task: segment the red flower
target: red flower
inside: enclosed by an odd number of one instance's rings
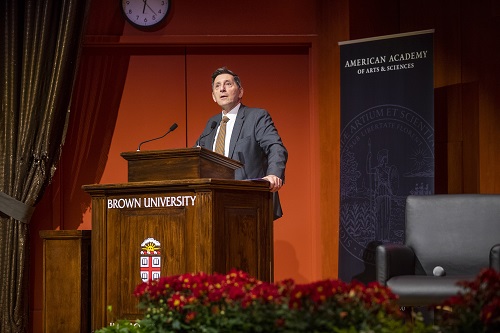
[[[278,327],[284,327],[285,325],[285,319],[282,318],[278,318],[275,322],[275,326]]]
[[[497,297],[483,307],[481,311],[481,320],[486,326],[495,325],[499,328],[500,328],[500,297]]]
[[[161,312],[161,317],[166,316],[168,323],[180,320],[191,325],[197,325],[218,316],[228,318],[227,323],[233,323],[232,316],[239,316],[240,311],[245,321],[254,316],[268,318],[274,309],[283,311],[282,303],[290,309],[289,313],[279,312],[279,316],[271,317],[269,323],[274,323],[276,329],[289,329],[290,325],[297,325],[296,316],[302,316],[309,318],[317,312],[331,316],[333,310],[342,321],[348,323],[359,318],[367,318],[367,314],[392,313],[397,312],[397,306],[390,301],[396,298],[387,288],[375,283],[367,286],[358,282],[347,283],[333,279],[304,284],[297,284],[291,279],[273,283],[260,281],[241,271],[233,270],[226,274],[190,273],[162,278],[137,285],[134,293],[148,309],[158,307],[168,311]],[[490,319],[491,311],[485,314],[485,318]],[[220,322],[216,319],[213,323]]]
[[[185,306],[186,302],[185,297],[177,293],[176,293],[169,299],[168,299],[167,303],[171,309],[176,310],[180,310]]]
[[[196,318],[196,312],[192,311],[191,311],[187,313],[185,318],[185,322],[188,323]]]
[[[485,269],[472,281],[462,281],[458,283],[464,290],[456,296],[450,298],[441,304],[444,309],[450,308],[452,311],[443,311],[440,314],[440,324],[444,327],[460,327],[465,326],[474,328],[474,330],[488,332],[500,332],[500,273],[492,269]]]

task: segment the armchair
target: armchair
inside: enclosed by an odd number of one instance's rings
[[[500,195],[486,194],[442,194],[444,195],[408,196],[406,203],[406,239],[404,244],[381,244],[376,249],[376,277],[378,282],[391,288],[393,292],[399,296],[399,305],[404,306],[427,306],[440,303],[461,290],[456,284],[459,280],[471,280],[484,268],[491,267],[500,271]]]

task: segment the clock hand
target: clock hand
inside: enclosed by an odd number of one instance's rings
[[[147,5],[146,1],[148,0],[145,0],[145,6],[146,6],[154,13],[152,14],[156,14],[156,12],[148,5]]]
[[[143,15],[145,13],[145,9],[147,4],[147,0],[143,0],[144,4],[143,11]]]

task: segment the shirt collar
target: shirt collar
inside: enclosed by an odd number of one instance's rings
[[[224,115],[231,119],[231,120],[236,118],[237,116],[238,111],[241,105],[241,103],[238,103],[236,106],[227,113],[225,115],[222,111],[222,116],[224,116]]]

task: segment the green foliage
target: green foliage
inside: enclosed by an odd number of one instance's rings
[[[107,327],[100,330],[97,330],[96,333],[140,333],[145,332],[137,323],[133,323],[127,320],[120,320]]]

